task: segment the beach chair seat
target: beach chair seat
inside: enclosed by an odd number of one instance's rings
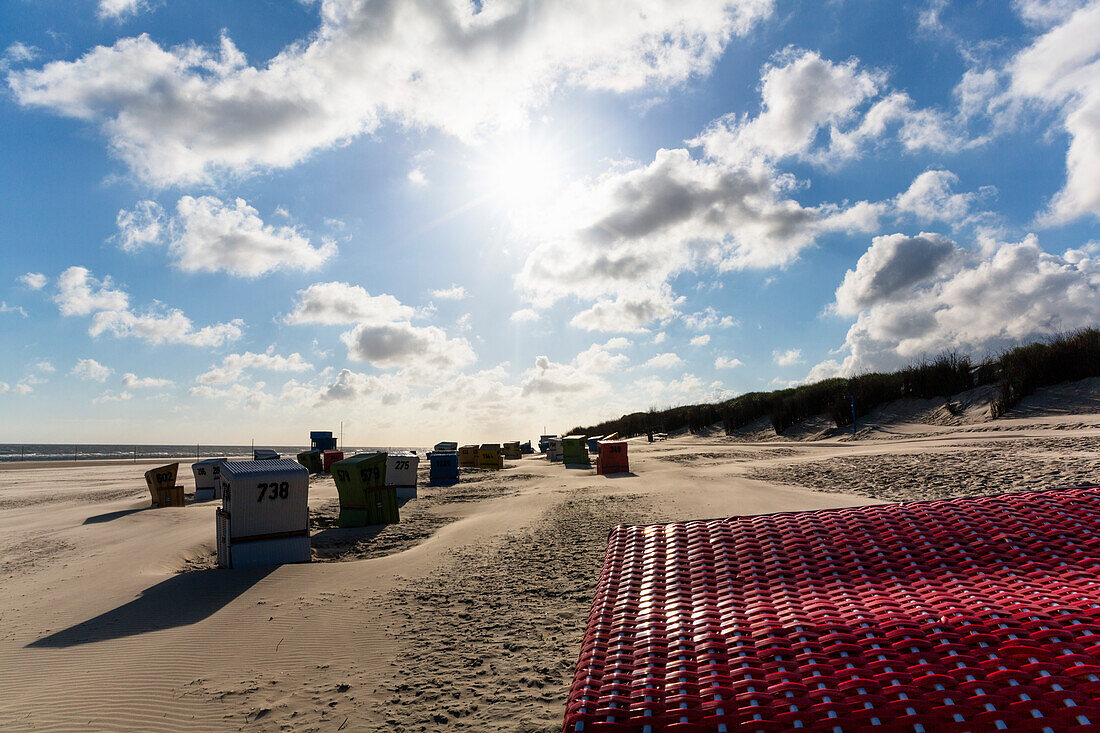
[[[184,506],[183,485],[176,485],[179,463],[177,462],[151,469],[144,474],[151,496],[153,507]]]

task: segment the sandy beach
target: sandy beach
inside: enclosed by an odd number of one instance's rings
[[[608,478],[529,456],[497,472],[470,470],[456,487],[428,488],[422,472],[420,495],[403,506],[401,524],[357,530],[335,529],[336,491],[327,475],[311,479],[310,508],[314,563],[232,571],[214,568],[214,502],[151,510],[139,463],[6,464],[0,467],[0,655],[0,728],[7,730],[435,730],[552,731],[560,729],[563,707],[609,529],[619,522],[643,523],[1045,488],[1100,479],[1100,412],[1067,411],[1052,392],[1045,407],[1039,396],[1021,407],[1019,415],[947,425],[874,416],[849,434],[814,440],[748,440],[743,436],[675,436],[664,442],[630,441],[632,475]],[[194,491],[188,463],[180,471],[189,495]]]

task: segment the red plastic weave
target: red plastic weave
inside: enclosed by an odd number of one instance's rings
[[[1004,730],[1064,732],[1100,729],[1100,489],[1089,488],[640,526],[617,526],[612,532],[569,697],[563,730],[615,733],[734,731],[750,733],[798,730],[844,733],[863,730],[955,733]]]

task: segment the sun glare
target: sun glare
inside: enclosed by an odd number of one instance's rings
[[[540,207],[549,203],[567,181],[567,152],[554,141],[538,138],[525,138],[490,145],[480,166],[480,187],[492,201],[507,208],[518,207]]]

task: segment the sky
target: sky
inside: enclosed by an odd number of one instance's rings
[[[343,429],[348,445],[412,445],[528,439],[636,411],[724,398],[834,376],[892,369],[951,349],[979,356],[1100,321],[1100,4],[1060,0],[799,3],[779,0],[285,0],[9,0],[0,14],[0,442],[302,444],[309,429]]]

